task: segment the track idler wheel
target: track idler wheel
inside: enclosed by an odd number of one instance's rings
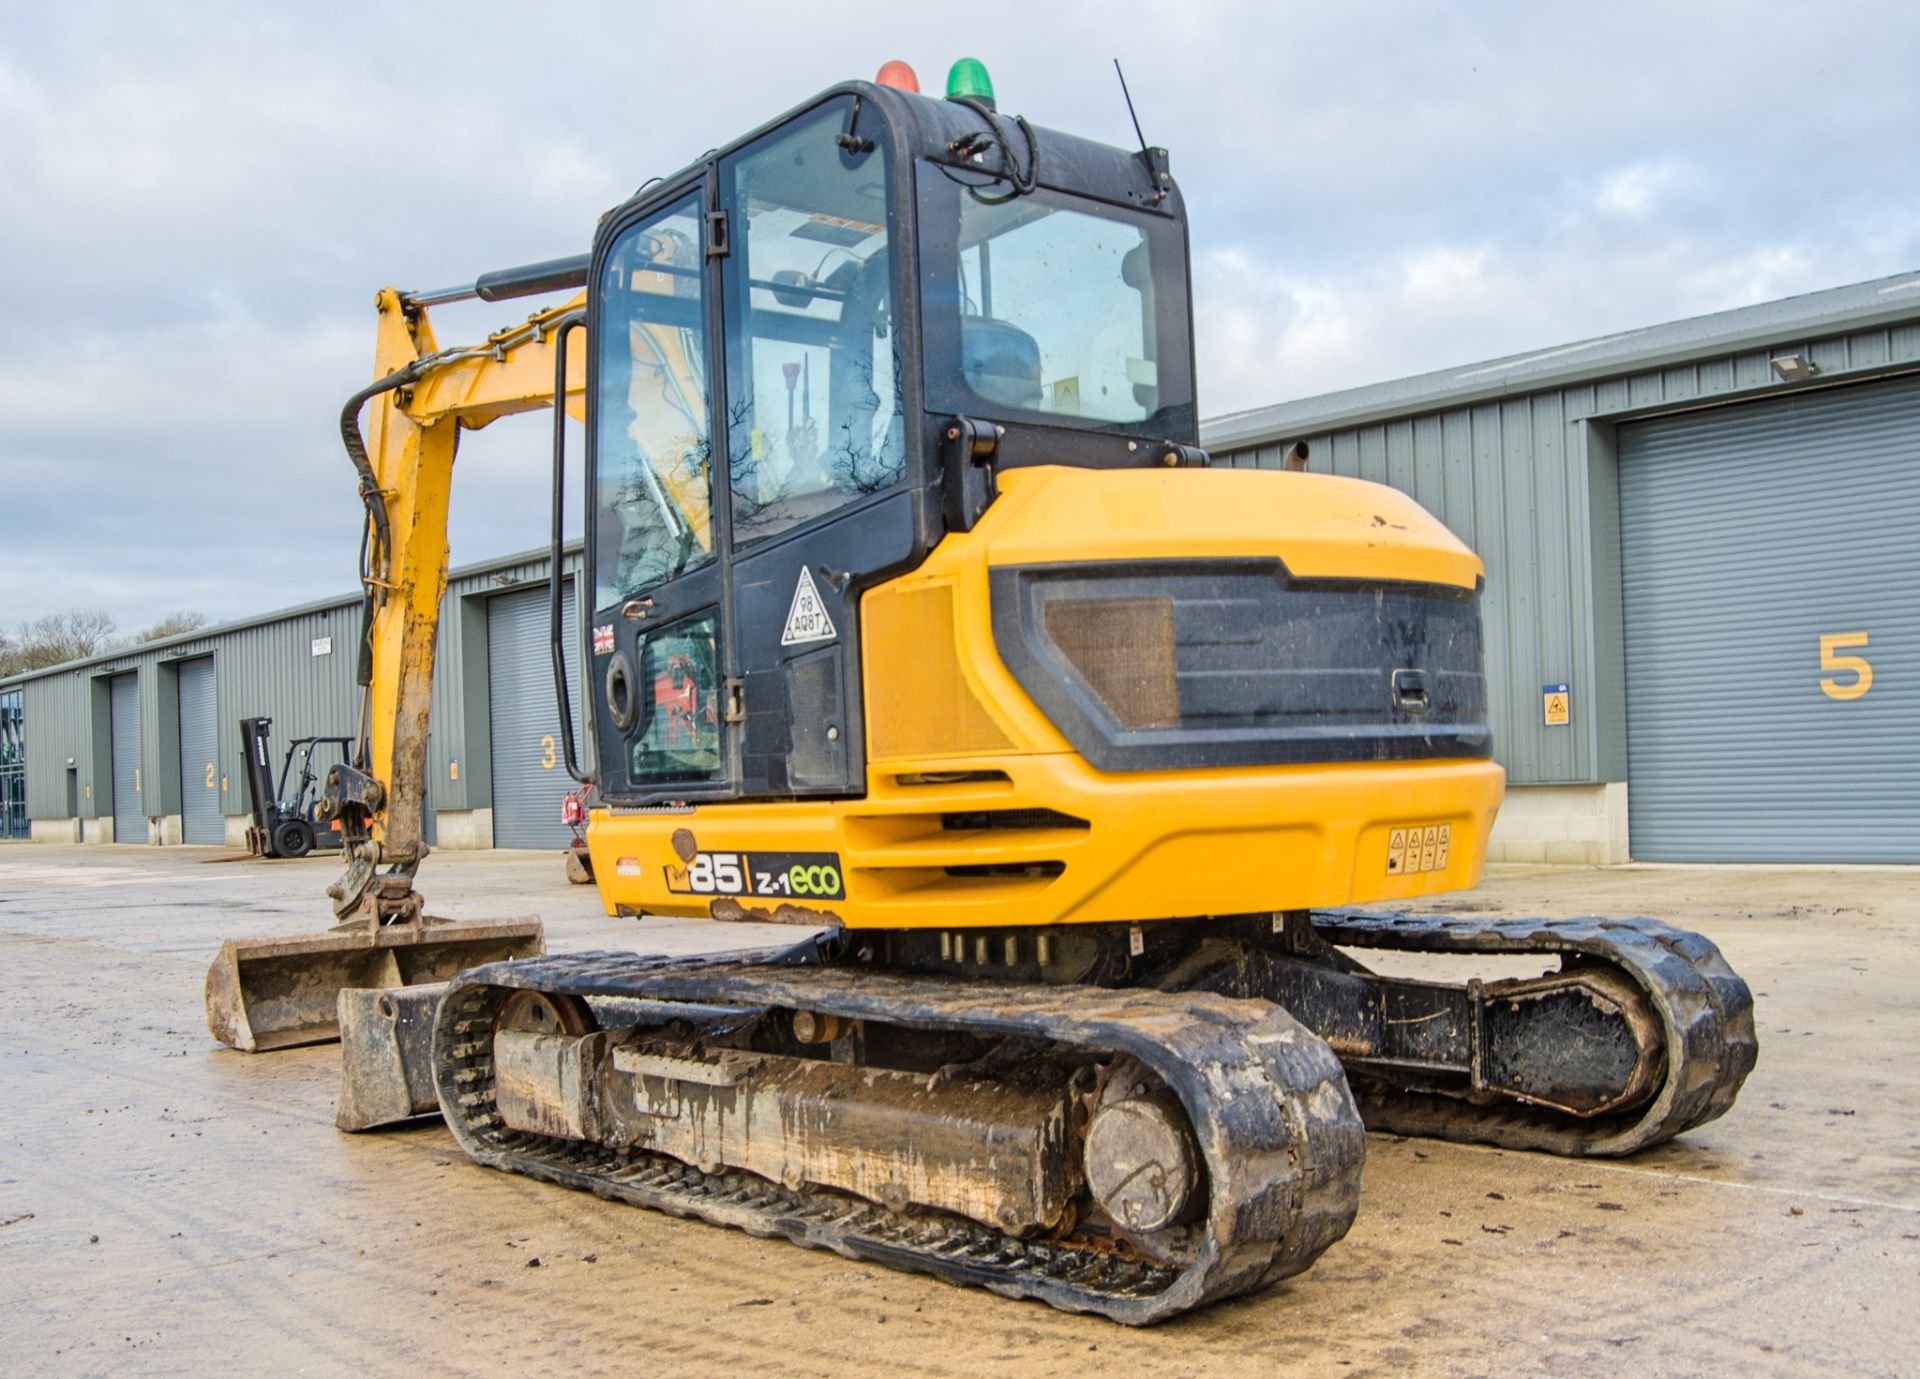
[[[1191,1231],[1183,1229],[1205,1215],[1206,1205],[1204,1159],[1187,1116],[1173,1091],[1133,1060],[1125,1060],[1102,1081],[1085,1129],[1082,1156],[1089,1196],[1118,1232],[1154,1259],[1173,1260],[1191,1253]]]
[[[1663,1030],[1643,991],[1617,971],[1577,968],[1537,979],[1486,984],[1478,988],[1476,1006],[1479,1028],[1472,1082],[1476,1094],[1501,1095],[1580,1117],[1599,1116],[1639,1106],[1654,1095],[1665,1069]]]

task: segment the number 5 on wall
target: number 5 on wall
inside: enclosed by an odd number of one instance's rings
[[[1856,699],[1866,694],[1872,685],[1873,677],[1872,667],[1863,656],[1839,654],[1842,648],[1868,646],[1869,634],[1863,631],[1820,636],[1820,666],[1823,671],[1850,672],[1853,678],[1849,680],[1836,679],[1832,674],[1823,676],[1820,683],[1824,693],[1831,698],[1844,701]]]

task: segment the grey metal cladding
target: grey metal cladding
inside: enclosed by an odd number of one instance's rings
[[[141,779],[168,784],[182,767],[160,726],[168,715],[159,697],[178,692],[158,668],[215,655],[216,756],[221,812],[243,816],[250,806],[245,772],[239,758],[238,719],[259,714],[273,718],[276,744],[294,736],[354,732],[360,696],[353,677],[360,604],[353,594],[342,595],[19,676],[6,682],[21,689],[27,738],[27,806],[30,819],[68,818],[67,775],[71,758],[78,808],[86,818],[106,813],[112,796],[109,679],[120,672],[140,672]],[[487,807],[484,656],[474,665],[465,657],[463,605],[473,604],[483,629],[485,598],[499,588],[544,583],[547,563],[544,551],[521,553],[452,571],[438,640],[430,756],[429,800],[436,809]],[[468,710],[478,700],[480,741],[472,744],[466,734]],[[479,798],[468,798],[467,788],[476,778],[483,788]],[[142,800],[142,807],[158,809],[160,791]],[[577,542],[566,561],[569,571],[579,566]],[[192,783],[182,769],[182,788]]]
[[[219,777],[218,726],[213,657],[203,657],[179,663],[177,675],[182,841],[189,844],[218,845],[226,839]]]
[[[359,695],[353,679],[359,612],[357,602],[346,602],[296,612],[281,621],[247,624],[218,638],[215,662],[219,774],[225,782],[222,809],[228,816],[246,813],[251,807],[247,774],[239,758],[239,719],[254,716],[271,717],[274,755],[281,756],[288,738],[312,735],[346,735],[354,732]]]
[[[142,740],[140,709],[140,677],[137,672],[114,676],[109,685],[111,724],[111,758],[114,840],[118,843],[144,843],[148,841],[148,823],[143,804]]]
[[[495,596],[488,601],[487,650],[491,724],[493,833],[496,847],[564,848],[572,837],[561,819],[562,800],[573,787],[562,754],[549,636],[549,592],[545,583],[535,587]],[[582,714],[578,640],[568,639],[567,672],[576,736]],[[563,595],[563,627],[577,626],[573,586],[570,580]]]
[[[1622,578],[1626,610],[1632,855],[1640,860],[1920,862],[1920,461],[1920,379],[1909,377],[1646,421],[1620,428]],[[1829,654],[1863,657],[1873,676],[1865,692],[1837,699],[1821,687],[1824,679],[1846,696],[1859,677],[1854,669],[1821,667],[1822,637],[1865,633],[1865,645],[1831,644]]]
[[[1479,553],[1488,568],[1483,613],[1494,751],[1513,784],[1583,783],[1624,777],[1625,742],[1618,686],[1621,620],[1614,501],[1616,431],[1650,415],[1794,394],[1769,367],[1776,354],[1799,351],[1820,369],[1820,385],[1871,379],[1920,366],[1920,277],[1910,274],[1586,343],[1214,419],[1201,429],[1218,465],[1279,469],[1288,444],[1306,439],[1312,451],[1310,469],[1386,482],[1412,495]],[[1572,722],[1564,727],[1543,724],[1540,692],[1549,683],[1572,687]],[[1839,336],[1814,333],[1850,322],[1859,327]],[[1488,388],[1504,397],[1463,401]],[[1586,381],[1554,383],[1586,370]]]

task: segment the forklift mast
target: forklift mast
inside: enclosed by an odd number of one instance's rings
[[[277,811],[277,799],[267,746],[272,720],[267,717],[248,717],[240,721],[246,772],[250,790],[252,819],[255,828],[270,833]]]

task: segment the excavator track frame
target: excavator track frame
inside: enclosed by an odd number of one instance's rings
[[[1665,1076],[1652,1100],[1618,1115],[1587,1120],[1508,1100],[1484,1105],[1435,1093],[1392,1087],[1372,1072],[1353,1077],[1355,1095],[1369,1130],[1581,1157],[1618,1157],[1648,1148],[1715,1119],[1730,1108],[1758,1056],[1751,991],[1708,939],[1650,918],[1504,919],[1341,909],[1312,912],[1313,932],[1339,948],[1451,955],[1577,955],[1584,961],[1603,963],[1633,980],[1649,997],[1661,1023],[1667,1052]]]
[[[450,985],[435,1026],[435,1075],[443,1112],[458,1141],[477,1162],[616,1199],[882,1264],[1133,1325],[1149,1324],[1300,1272],[1348,1230],[1357,1208],[1365,1133],[1332,1050],[1276,1005],[1197,992],[977,983],[848,967],[790,966],[741,961],[585,953],[498,964],[463,974]],[[1153,1262],[1100,1240],[1025,1239],[941,1212],[901,1210],[819,1188],[792,1189],[737,1169],[706,1172],[666,1156],[511,1130],[495,1106],[492,1029],[507,999],[525,989],[567,997],[790,1009],[917,1029],[1043,1039],[1058,1045],[1132,1055],[1178,1095],[1202,1153],[1209,1196],[1198,1246],[1184,1267]]]

